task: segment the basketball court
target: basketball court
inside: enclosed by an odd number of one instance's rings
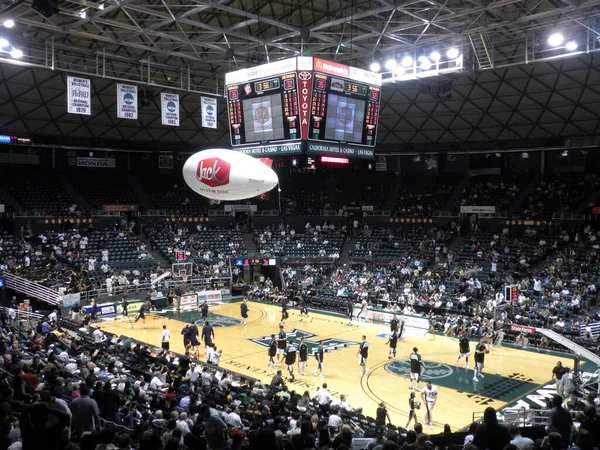
[[[551,377],[551,371],[559,358],[565,366],[573,367],[574,360],[565,355],[557,356],[542,352],[504,347],[492,349],[485,362],[484,377],[475,383],[473,379],[473,353],[475,341],[471,343],[472,355],[469,362],[470,370],[465,369],[463,359],[457,367],[458,340],[440,336],[424,338],[422,331],[407,331],[398,345],[397,361],[388,361],[387,325],[366,323],[349,327],[344,317],[325,313],[311,313],[314,321],[300,320],[299,311],[292,309],[284,328],[288,335],[298,341],[303,336],[309,346],[309,355],[320,339],[325,340],[324,379],[311,375],[317,364],[310,356],[305,376],[300,376],[295,366],[296,381],[288,382],[286,365],[280,364],[289,389],[301,393],[308,390],[312,395],[325,381],[335,398],[344,393],[352,407],[363,406],[363,414],[374,417],[378,403],[385,400],[393,425],[404,427],[407,422],[409,357],[413,347],[417,347],[426,367],[422,379],[429,380],[439,389],[438,399],[433,415],[435,428],[432,433],[441,432],[446,422],[454,430],[465,428],[473,421],[473,413],[480,413],[489,406],[499,409],[511,404],[547,384]],[[269,383],[276,371],[268,366],[267,346],[271,334],[277,334],[281,312],[280,306],[249,302],[249,318],[245,327],[240,319],[240,302],[211,306],[208,320],[215,329],[215,344],[223,351],[220,367]],[[117,320],[102,322],[100,328],[118,335],[125,335],[160,348],[162,326],[166,325],[171,332],[171,351],[183,354],[184,348],[180,332],[186,323],[197,321],[200,326],[200,311],[168,312],[146,316],[147,329],[140,320],[132,330],[130,323]],[[358,365],[357,350],[363,333],[369,342],[368,375],[362,376]],[[422,405],[418,420],[422,422],[425,411]]]

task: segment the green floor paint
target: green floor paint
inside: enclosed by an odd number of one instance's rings
[[[201,317],[201,313],[198,311],[193,311],[181,312],[169,311],[162,314],[164,317],[175,320],[181,321],[187,323],[194,321],[197,325],[202,326],[204,323]],[[214,328],[231,327],[241,324],[241,320],[219,315],[210,312],[208,316],[208,321]]]
[[[467,370],[463,367],[459,367],[442,364],[433,364],[429,363],[422,377],[422,381],[430,381],[435,385],[455,390],[460,393],[464,393],[469,398],[480,397],[475,399],[478,404],[485,405],[494,400],[505,402],[512,402],[539,386],[531,379],[522,374],[514,373],[507,376],[496,374],[484,373],[484,378],[479,378],[478,382],[473,381],[473,369]],[[410,369],[409,361],[396,361],[385,365],[384,369],[391,374],[408,378]]]

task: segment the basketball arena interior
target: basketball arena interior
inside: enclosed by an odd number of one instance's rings
[[[596,0],[210,0],[0,0],[0,448],[15,450],[206,450],[364,450],[555,450],[600,448],[599,339],[600,227],[600,1]]]

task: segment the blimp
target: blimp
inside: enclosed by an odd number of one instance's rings
[[[242,200],[258,196],[271,190],[279,183],[277,175],[270,166],[271,160],[261,160],[240,152],[224,149],[211,149],[199,152],[189,157],[183,167],[183,176],[186,183],[193,191],[212,200],[225,201]]]

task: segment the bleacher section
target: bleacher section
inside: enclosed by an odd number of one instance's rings
[[[392,214],[396,217],[432,217],[434,212],[441,209],[448,200],[453,190],[454,184],[451,179],[441,181],[435,178],[425,177],[419,178],[407,178],[402,180],[402,185]]]
[[[170,213],[178,215],[206,216],[209,208],[209,203],[206,198],[192,191],[179,176],[168,176],[161,175],[148,177],[139,176],[138,179],[148,194],[151,201],[157,209],[163,209]]]
[[[455,208],[455,211],[460,211],[460,206],[495,206],[497,211],[502,211],[507,209],[531,178],[526,174],[515,174],[517,175],[482,176],[470,177],[458,203]]]
[[[257,248],[262,256],[278,256],[304,259],[308,260],[312,258],[328,258],[336,261],[339,257],[340,251],[345,239],[345,235],[338,231],[322,229],[318,224],[318,229],[314,227],[304,230],[304,233],[297,232],[289,227],[276,229],[273,226],[266,229],[256,231],[254,236]]]
[[[102,209],[102,205],[139,205],[140,203],[134,190],[128,183],[128,176],[115,171],[105,170],[79,169],[66,175],[68,179],[89,203],[92,209]]]
[[[363,206],[371,206],[376,210],[380,209],[386,197],[393,176],[390,174],[374,172],[368,172],[366,173],[351,173],[343,175],[339,173],[336,177],[336,188],[334,205],[336,210],[346,207],[351,207],[360,209]]]
[[[81,210],[73,207],[75,203],[74,199],[70,196],[57,176],[49,172],[33,167],[9,166],[5,165],[0,170],[0,175],[2,179],[2,186],[26,211],[37,210],[41,214],[48,216],[77,216]]]
[[[317,176],[309,174],[280,174],[280,180],[282,183],[282,207],[284,214],[288,215],[307,216],[315,216],[320,215],[321,211],[329,205],[329,201],[325,194],[325,178],[321,176]]]

